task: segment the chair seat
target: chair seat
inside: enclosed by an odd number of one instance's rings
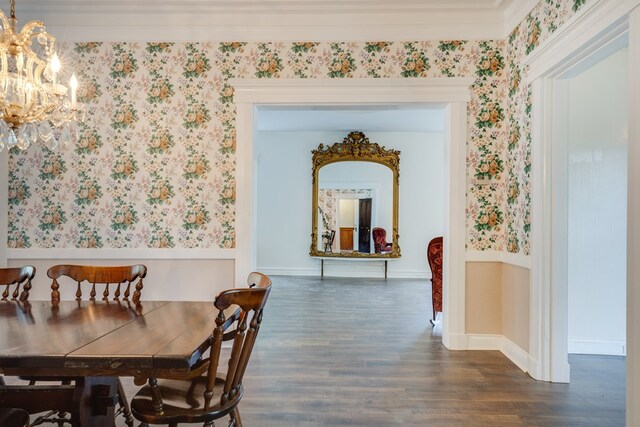
[[[29,416],[27,412],[21,409],[11,408],[0,408],[0,426],[5,427],[26,427],[29,423]]]
[[[151,391],[151,387],[147,385],[140,390],[131,401],[131,408],[133,416],[143,422],[151,424],[194,423],[213,421],[227,415],[238,405],[243,393],[243,388],[241,384],[235,396],[223,404],[219,403],[224,383],[223,379],[217,377],[213,392],[213,397],[209,406],[205,408],[204,395],[207,379],[205,375],[189,380],[158,380],[158,385],[163,405],[163,412],[159,415],[154,408]]]

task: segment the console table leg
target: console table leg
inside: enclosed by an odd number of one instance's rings
[[[323,277],[324,273],[324,261],[325,260],[321,259],[321,277]]]
[[[388,261],[385,260],[384,263],[384,276],[386,280],[387,278],[387,271]]]

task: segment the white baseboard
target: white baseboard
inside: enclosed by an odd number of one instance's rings
[[[467,350],[499,350],[501,341],[503,337],[502,335],[486,334],[467,334]]]
[[[294,276],[320,276],[320,270],[315,268],[311,269],[307,268],[275,268],[263,267],[257,266],[256,270],[264,274],[269,275]]]
[[[468,345],[468,335],[464,334],[449,334],[446,337],[443,333],[443,345],[450,350],[469,350]]]
[[[324,277],[343,277],[366,278],[384,278],[384,266],[381,262],[375,263],[360,263],[357,265],[345,265],[343,262],[339,263],[329,263],[325,261],[324,268]],[[268,275],[299,276],[320,276],[320,266],[317,268],[290,268],[264,267],[258,266],[256,270]],[[423,270],[393,270],[389,269],[387,273],[388,278],[421,279],[427,280],[432,276]]]
[[[529,371],[531,363],[529,354],[503,335],[493,334],[467,334],[467,350],[496,350],[501,352],[512,362],[518,367],[525,372]]]
[[[568,353],[573,354],[582,354],[603,355],[626,356],[626,341],[597,341],[575,340],[570,340],[568,343]]]
[[[503,336],[501,342],[500,351],[524,372],[528,372],[529,366],[529,354],[524,350],[507,338]]]

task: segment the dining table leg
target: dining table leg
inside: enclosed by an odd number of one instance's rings
[[[77,380],[76,387],[76,393],[74,397],[74,407],[79,409],[75,415],[79,418],[72,423],[81,427],[115,427],[115,407],[118,401],[118,377],[85,377]]]

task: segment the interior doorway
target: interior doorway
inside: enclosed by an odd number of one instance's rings
[[[557,86],[558,94],[566,108],[559,110],[558,141],[566,140],[567,238],[568,326],[568,354],[625,356],[626,350],[627,175],[629,110],[628,39],[625,35],[567,72]]]
[[[256,239],[256,182],[254,178],[256,162],[254,155],[254,116],[258,105],[323,105],[410,104],[419,105],[432,104],[444,107],[445,123],[444,164],[446,168],[443,190],[445,195],[444,206],[444,241],[443,325],[442,342],[448,349],[467,349],[467,339],[465,324],[465,216],[467,113],[467,104],[470,100],[470,88],[474,78],[432,78],[428,79],[268,79],[255,80],[235,79],[230,82],[235,90],[237,136],[236,169],[237,191],[236,214],[236,249],[235,272],[236,283],[240,286],[244,277],[256,267],[257,250]]]

